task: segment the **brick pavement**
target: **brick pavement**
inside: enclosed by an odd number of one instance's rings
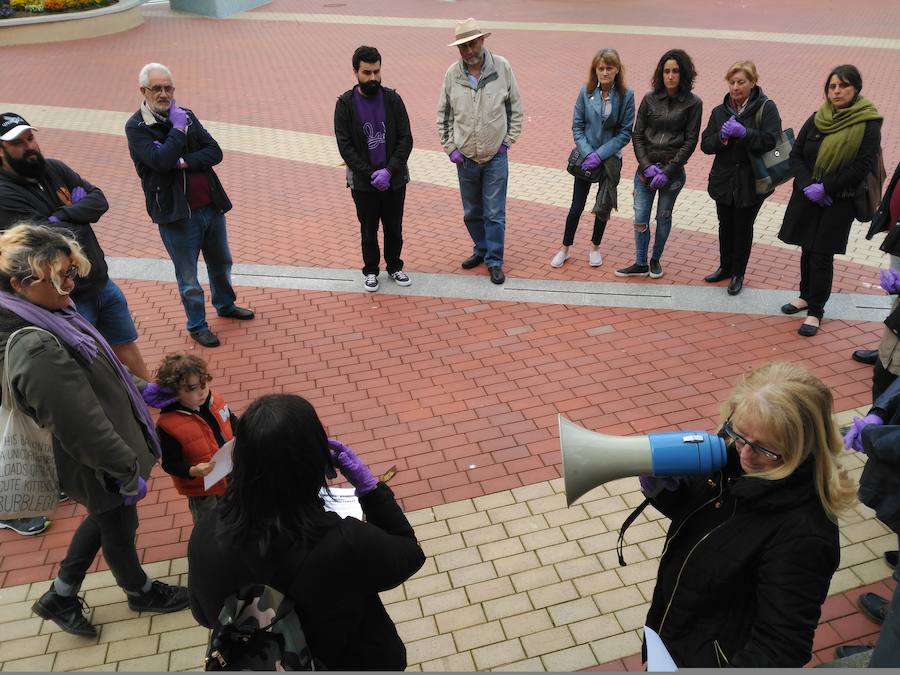
[[[243,288],[240,296],[260,313],[249,325],[212,319],[226,346],[207,352],[219,388],[239,412],[255,396],[275,389],[303,393],[314,402],[333,433],[355,446],[376,469],[399,465],[394,484],[430,557],[418,576],[384,597],[418,669],[640,669],[635,654],[664,529],[658,515],[647,514],[627,534],[629,567],[618,568],[611,553],[616,527],[637,498],[633,479],[609,484],[572,509],[562,508],[555,421],[558,411],[591,428],[625,434],[675,427],[713,428],[718,400],[747,368],[777,356],[807,364],[835,390],[838,409],[847,412],[867,405],[867,370],[846,358],[850,349],[878,341],[878,316],[871,322],[827,321],[813,341],[797,337],[793,318],[743,316],[738,297],[733,314],[631,309]],[[30,76],[4,90],[2,108],[28,112],[46,154],[63,159],[106,192],[113,207],[96,229],[110,256],[163,258],[159,237],[148,221],[122,136],[121,122],[137,105],[136,71],[147,60],[163,60],[175,71],[180,94],[222,141],[227,154],[219,172],[237,207],[228,217],[232,247],[238,262],[357,268],[357,231],[330,134],[334,96],[352,83],[348,54],[361,41],[378,44],[385,55],[385,81],[405,94],[417,142],[407,208],[405,257],[409,271],[453,272],[468,246],[452,174],[432,130],[438,76],[452,59],[445,27],[366,26],[367,3],[356,0],[328,10],[344,15],[343,22],[302,20],[322,4],[278,0],[246,17],[221,22],[164,16],[159,8],[146,8],[146,25],[126,34],[58,45],[5,48]],[[632,85],[647,78],[657,54],[672,44],[646,0],[586,15],[587,4],[500,1],[478,15],[498,26],[490,44],[513,61],[526,100],[526,130],[512,153],[508,272],[523,279],[615,281],[611,271],[633,255],[627,189],[604,242],[605,267],[592,271],[581,261],[552,272],[546,264],[559,239],[571,187],[561,167],[568,149],[571,106],[586,60],[601,40],[621,49]],[[42,592],[81,516],[78,506],[62,505],[49,532],[28,540],[0,530],[0,661],[5,669],[196,669],[206,636],[184,612],[168,617],[138,617],[129,612],[101,559],[85,585],[102,635],[95,641],[71,638],[28,613],[32,597]],[[808,17],[808,0],[793,6],[762,0],[737,20],[694,0],[672,9],[665,21],[702,69],[697,89],[709,108],[724,93],[719,70],[750,53],[760,66],[765,91],[777,101],[786,125],[798,127],[820,99],[820,78],[834,62],[834,14],[816,3],[815,19],[780,24],[807,35],[730,35],[726,30],[772,31],[771,15]],[[861,584],[889,592],[880,555],[894,540],[861,506],[841,521],[842,561],[816,637],[814,664],[838,644],[876,632],[851,606]],[[840,48],[841,58],[861,65],[868,93],[885,115],[884,150],[889,165],[900,156],[898,69],[900,54],[882,17],[890,3],[879,0],[838,19],[845,35],[883,41]],[[698,153],[692,160],[666,256],[665,284],[696,284],[714,260],[716,222],[703,188],[710,160]],[[141,512],[138,547],[152,574],[173,581],[183,577],[190,520],[185,504],[157,468]],[[195,347],[182,333],[183,315],[171,283],[123,279],[150,364],[172,349]],[[788,192],[782,187],[761,216],[748,285],[788,290],[797,283],[797,254],[773,239]],[[848,256],[836,265],[836,291],[875,294],[881,255],[856,229]],[[390,0],[386,15],[420,18],[421,2]],[[436,2],[427,19],[457,19],[458,7]],[[619,27],[606,33],[591,32],[600,24]],[[847,455],[858,474],[860,458]]]

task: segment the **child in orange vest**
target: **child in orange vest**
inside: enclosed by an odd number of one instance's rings
[[[205,361],[197,355],[179,352],[165,356],[156,375],[156,401],[147,401],[161,410],[157,425],[162,452],[162,468],[172,476],[173,484],[180,494],[187,496],[190,509],[195,525],[203,514],[214,511],[226,486],[226,480],[222,480],[205,490],[203,478],[215,467],[211,458],[221,445],[233,438],[233,430],[237,424],[237,419],[220,395],[208,387],[211,380]]]

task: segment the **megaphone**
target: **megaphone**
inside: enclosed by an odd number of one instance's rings
[[[726,463],[726,448],[722,437],[702,431],[674,431],[627,437],[602,434],[584,428],[559,415],[559,433],[566,498],[569,506],[590,490],[609,481],[630,476],[657,476],[705,475],[720,469]]]

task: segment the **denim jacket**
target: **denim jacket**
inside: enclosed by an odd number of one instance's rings
[[[622,149],[630,143],[635,116],[634,91],[627,88],[623,98],[614,88],[610,90],[611,109],[609,118],[603,120],[603,100],[598,86],[588,97],[586,87],[582,85],[575,103],[572,126],[574,142],[584,157],[595,151],[602,161],[616,154],[621,157]]]

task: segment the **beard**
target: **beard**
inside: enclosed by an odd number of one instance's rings
[[[377,94],[381,87],[381,82],[376,80],[370,80],[364,83],[360,83],[360,89],[366,97],[372,97]]]
[[[6,161],[11,169],[16,173],[24,177],[32,179],[38,179],[42,177],[45,171],[46,163],[44,156],[38,151],[35,150],[27,152],[22,158],[14,158],[8,155],[5,156]]]

